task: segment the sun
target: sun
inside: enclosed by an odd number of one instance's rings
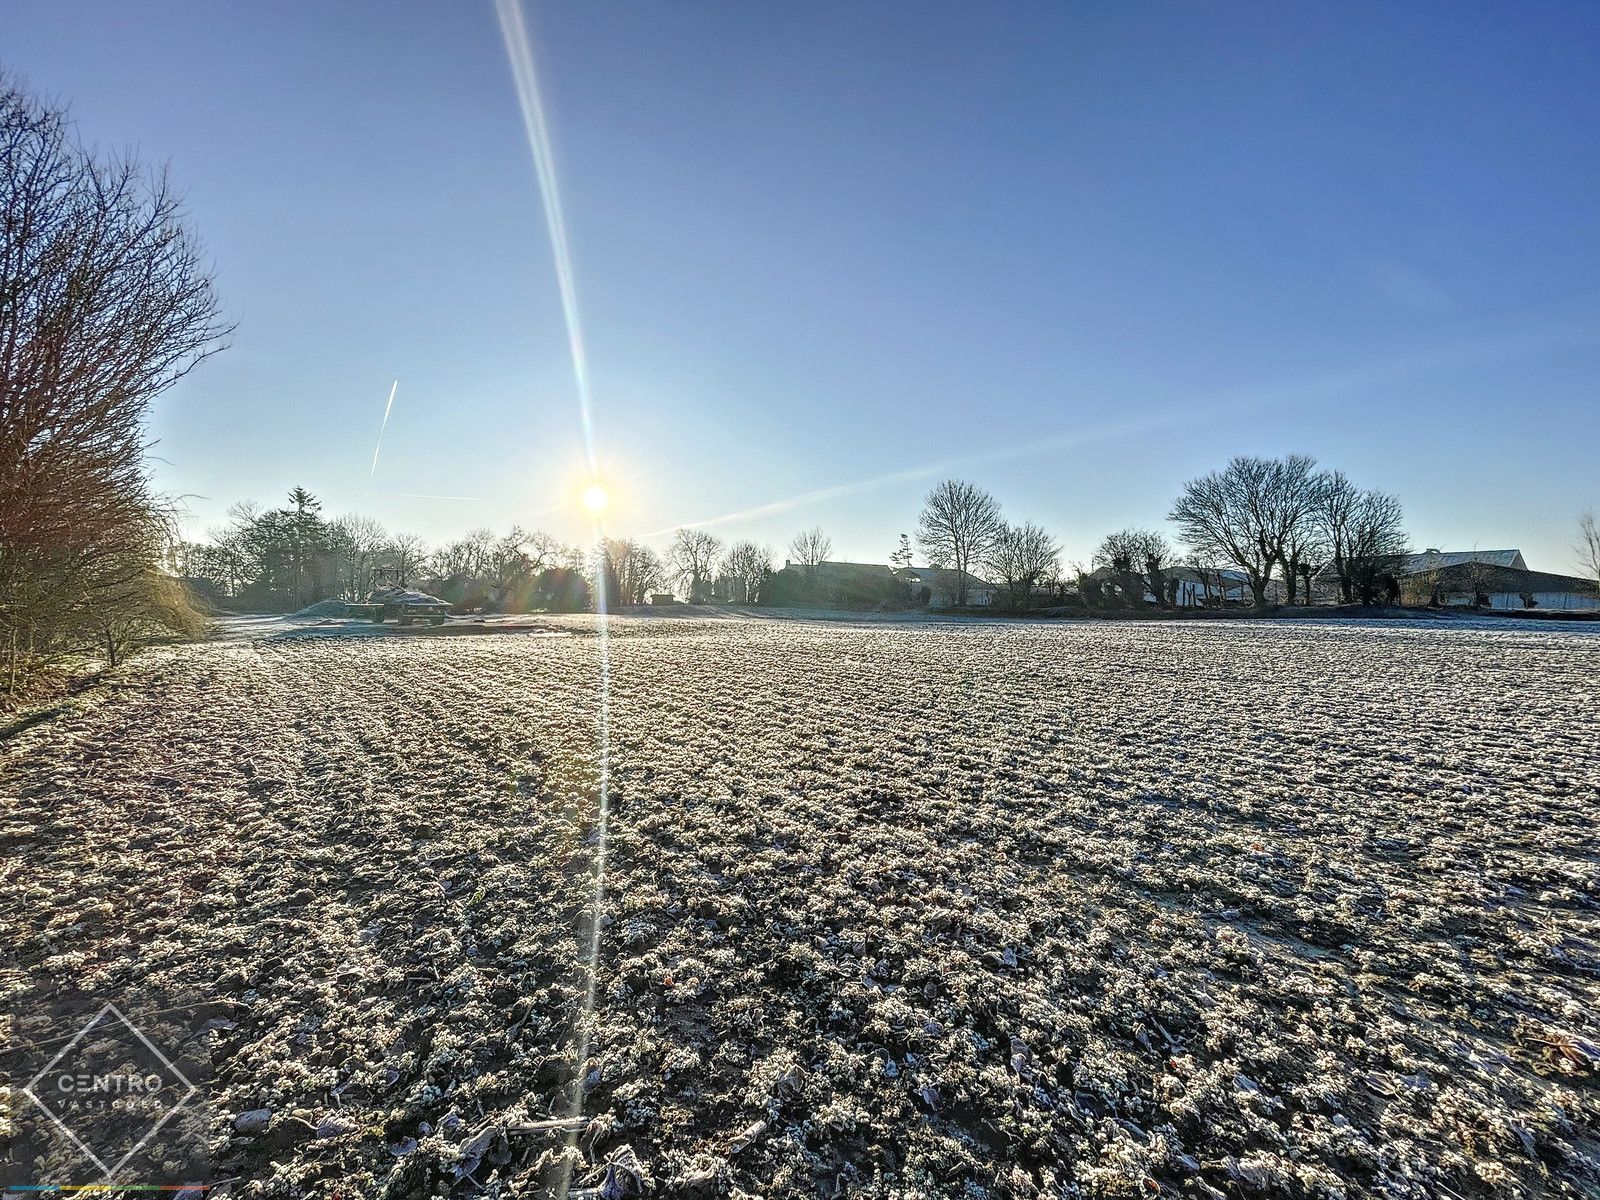
[[[609,503],[609,494],[607,490],[602,484],[595,482],[586,487],[581,495],[582,504],[592,515],[599,516],[605,511]]]

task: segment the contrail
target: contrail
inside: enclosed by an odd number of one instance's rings
[[[864,479],[805,492],[732,513],[675,525],[640,535],[644,537],[663,536],[680,528],[699,528],[730,523],[785,512],[809,504],[870,491],[900,483],[907,483],[978,465],[1009,460],[1109,439],[1196,419],[1193,414],[1187,413],[1146,418],[1078,433],[1039,438],[974,454],[912,466]]]
[[[673,525],[640,536],[661,537],[678,529],[721,525],[789,511],[805,505],[996,462],[1007,461],[1154,430],[1249,414],[1288,405],[1301,405],[1450,370],[1499,363],[1573,347],[1589,346],[1600,340],[1600,321],[1588,315],[1545,321],[1534,327],[1514,323],[1482,322],[1466,326],[1454,342],[1352,368],[1284,383],[1233,388],[1196,399],[1181,411],[1158,414],[1080,432],[1047,436],[801,493],[731,513]]]
[[[555,165],[527,28],[519,0],[495,0],[495,7],[524,122],[528,143],[534,160],[562,306],[580,408],[585,451],[591,475],[596,469],[588,367],[563,210],[561,205]]]
[[[375,472],[378,461],[382,438],[392,409],[398,385],[397,378],[392,384],[374,451],[369,477],[375,476]]]

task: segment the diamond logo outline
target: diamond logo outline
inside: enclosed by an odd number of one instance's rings
[[[107,1001],[83,1027],[21,1090],[102,1173],[106,1182],[111,1182],[116,1173],[174,1116],[183,1108],[199,1089],[183,1073],[176,1065],[139,1030],[113,1002]],[[82,1041],[99,1026],[108,1013],[115,1017],[186,1089],[179,1098],[116,1163],[108,1167],[102,1158],[86,1145],[34,1091],[35,1086]]]

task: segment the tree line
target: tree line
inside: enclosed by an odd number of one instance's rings
[[[915,545],[931,566],[951,570],[950,600],[965,606],[975,584],[993,583],[997,605],[1016,611],[1073,603],[1094,607],[1141,606],[1147,593],[1161,606],[1177,604],[1178,567],[1202,581],[1206,598],[1228,595],[1233,571],[1261,607],[1276,580],[1287,603],[1310,599],[1313,580],[1326,573],[1346,603],[1394,600],[1396,574],[1406,547],[1402,508],[1395,496],[1359,487],[1339,470],[1319,470],[1307,455],[1280,458],[1235,457],[1224,469],[1185,482],[1169,513],[1181,546],[1159,531],[1131,527],[1105,535],[1088,564],[1064,563],[1057,539],[1033,520],[1009,521],[994,496],[967,480],[944,480],[927,493],[916,521]],[[481,529],[433,548],[416,535],[388,533],[377,521],[356,514],[325,519],[316,496],[296,487],[281,508],[235,505],[228,525],[201,542],[178,545],[172,569],[216,604],[253,610],[291,611],[324,599],[359,600],[367,594],[379,567],[397,568],[408,581],[464,610],[571,611],[641,605],[663,591],[691,600],[755,604],[807,600],[804,591],[777,592],[772,548],[746,539],[729,544],[704,529],[679,528],[664,554],[638,540],[608,537],[590,551],[515,525],[504,535]],[[787,560],[805,576],[831,560],[833,541],[819,526],[799,532],[787,546]],[[887,562],[903,569],[913,565],[913,538],[903,533]]]
[[[1130,527],[1104,536],[1087,566],[1073,563],[1063,572],[1057,543],[1037,524],[1005,522],[996,498],[970,482],[947,479],[926,496],[918,521],[918,540],[933,566],[949,566],[962,574],[956,603],[965,603],[966,574],[987,570],[1011,608],[1061,599],[1071,579],[1081,603],[1141,605],[1147,593],[1162,607],[1178,602],[1172,570],[1181,566],[1204,581],[1206,594],[1226,595],[1226,570],[1239,573],[1256,607],[1265,607],[1275,578],[1287,603],[1310,602],[1313,580],[1326,574],[1345,603],[1375,604],[1398,597],[1397,575],[1407,550],[1401,503],[1391,494],[1360,487],[1340,470],[1320,470],[1310,456],[1294,454],[1278,458],[1237,456],[1224,468],[1185,482],[1169,512],[1186,556],[1160,531]]]
[[[690,599],[758,603],[764,581],[774,572],[771,549],[746,540],[728,546],[705,530],[678,529],[665,556],[634,538],[603,538],[592,550],[564,543],[544,531],[514,526],[503,535],[483,528],[432,548],[419,535],[389,532],[373,518],[354,514],[325,518],[320,500],[304,488],[295,487],[280,508],[245,502],[231,508],[227,526],[212,530],[204,540],[178,543],[169,555],[171,570],[214,606],[255,611],[291,612],[324,600],[359,601],[372,590],[377,569],[395,569],[410,584],[469,611],[583,611],[593,608],[602,594],[609,607],[642,605],[659,592],[675,591]]]
[[[1287,603],[1295,603],[1297,595],[1309,603],[1312,580],[1326,567],[1336,579],[1342,602],[1370,604],[1397,597],[1396,574],[1407,548],[1401,503],[1393,495],[1357,486],[1341,470],[1319,471],[1311,456],[1293,454],[1280,458],[1236,457],[1223,469],[1187,482],[1168,515],[1194,553],[1227,563],[1244,573],[1255,604],[1263,607],[1275,569],[1280,575]]]
[[[294,611],[321,600],[358,600],[370,593],[377,568],[396,568],[403,578],[464,608],[499,606],[511,610],[588,608],[589,598],[582,553],[543,532],[514,526],[504,535],[481,529],[432,549],[416,534],[390,533],[375,519],[355,514],[324,518],[321,502],[307,490],[297,486],[279,509],[248,503],[233,506],[227,526],[212,531],[206,541],[180,543],[173,554],[173,569],[212,604],[258,611]]]

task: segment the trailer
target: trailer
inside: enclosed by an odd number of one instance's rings
[[[400,626],[408,626],[420,620],[433,625],[443,624],[449,616],[450,605],[445,601],[409,587],[397,568],[377,568],[373,574],[374,587],[364,601],[350,603],[347,607],[348,617],[380,623],[393,617]]]

